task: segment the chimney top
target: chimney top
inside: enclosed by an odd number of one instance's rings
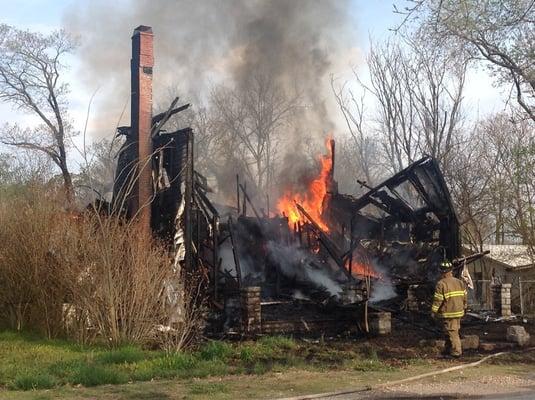
[[[147,33],[152,34],[152,27],[143,25],[141,25],[134,29],[134,34],[144,32],[142,33]]]

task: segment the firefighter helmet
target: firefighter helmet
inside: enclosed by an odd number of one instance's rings
[[[440,270],[443,272],[447,272],[452,270],[452,266],[453,267],[451,262],[447,260],[444,260],[440,265]]]

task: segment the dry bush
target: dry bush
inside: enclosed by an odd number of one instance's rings
[[[205,292],[205,281],[200,274],[194,274],[190,273],[185,276],[183,288],[181,315],[178,321],[158,326],[155,337],[155,341],[159,347],[169,353],[178,352],[197,343],[202,340],[201,334],[205,326],[207,308],[205,303],[206,299]]]
[[[19,193],[16,197],[4,198],[0,204],[0,283],[0,319],[7,327],[18,330],[25,329],[39,330],[49,337],[56,336],[61,330],[62,304],[67,293],[63,278],[65,265],[61,261],[62,246],[64,234],[72,229],[74,222],[72,216],[62,211],[53,200],[37,189]]]
[[[72,297],[70,302],[79,315],[77,320],[83,322],[77,332],[82,333],[91,329],[108,340],[110,344],[115,345],[126,342],[143,343],[151,339],[155,326],[165,321],[166,314],[163,299],[163,283],[171,276],[170,259],[165,247],[144,236],[139,226],[135,224],[124,225],[119,219],[90,216],[84,220],[79,237],[80,251],[73,252],[71,264],[76,262],[84,266],[76,278],[71,280],[72,288]]]
[[[164,334],[157,327],[168,327],[169,319],[164,290],[166,283],[183,279],[174,277],[168,247],[144,235],[139,225],[113,217],[103,217],[97,213],[77,215],[63,211],[55,201],[40,193],[34,193],[28,197],[0,201],[0,322],[5,320],[10,328],[38,330],[52,337],[63,332],[81,342],[89,342],[103,339],[112,346],[127,342],[143,344],[156,341],[167,349],[180,349],[194,338],[202,325],[200,309],[202,285],[193,285],[193,289],[183,292],[183,319]]]

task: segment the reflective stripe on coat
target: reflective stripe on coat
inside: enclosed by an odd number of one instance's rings
[[[443,318],[459,318],[463,316],[467,305],[467,291],[464,282],[454,277],[447,277],[442,279],[437,283],[433,299],[432,312]]]

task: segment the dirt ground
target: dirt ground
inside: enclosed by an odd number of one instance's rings
[[[429,342],[435,339],[443,339],[438,323],[432,320],[417,320],[414,325],[404,321],[400,321],[392,319],[392,334],[387,336],[374,338],[370,341],[375,346],[380,347],[383,356],[392,358],[399,357],[403,358],[413,355],[423,357],[429,357],[431,349],[422,344],[425,342]],[[531,336],[530,343],[526,347],[535,346],[535,321],[529,321],[525,323],[519,320],[515,320],[498,322],[489,322],[479,321],[472,318],[463,319],[460,333],[461,337],[468,335],[475,335],[479,336],[481,342],[486,342],[498,344],[496,351],[512,350],[515,346],[507,343],[506,338],[507,328],[512,325],[522,325]],[[488,354],[475,350],[471,350],[465,353],[468,359],[479,354]]]

